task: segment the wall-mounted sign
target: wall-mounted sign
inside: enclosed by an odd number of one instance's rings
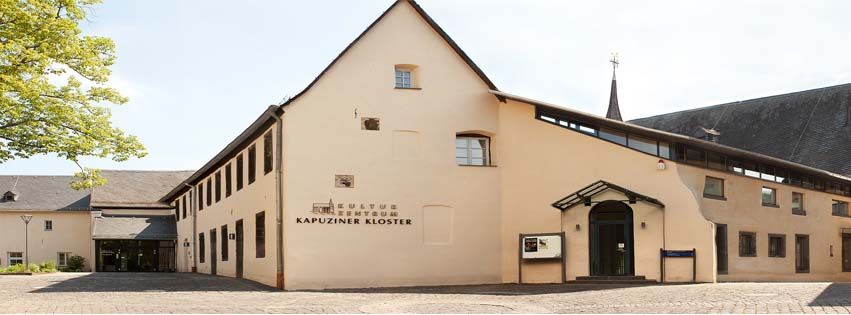
[[[296,223],[301,224],[314,224],[365,225],[412,225],[412,219],[409,219],[401,217],[396,204],[357,203],[335,203],[333,199],[326,203],[313,203],[311,213],[317,215],[321,215],[318,217],[296,217]]]
[[[562,239],[560,235],[544,235],[540,236],[524,236],[523,238],[522,259],[541,259],[558,258],[562,257]]]
[[[338,188],[354,188],[354,176],[352,175],[335,175],[335,187]]]

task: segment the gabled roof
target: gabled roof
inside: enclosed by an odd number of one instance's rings
[[[0,176],[0,194],[4,194],[8,191],[14,191],[18,196],[17,201],[5,201],[0,198],[0,210],[52,211],[89,211],[89,190],[75,190],[70,187],[71,183],[75,178],[71,176]]]
[[[97,208],[146,208],[167,209],[172,207],[168,204],[158,201],[161,197],[192,174],[194,171],[136,171],[114,170],[104,170],[100,173],[107,181],[104,186],[94,188],[91,197],[91,206]]]
[[[609,190],[617,191],[625,195],[629,199],[630,203],[640,201],[646,202],[665,209],[665,205],[657,199],[632,191],[621,186],[610,183],[602,180],[599,180],[553,203],[552,206],[562,211],[567,210],[572,207],[581,204],[590,204],[594,196]]]
[[[851,101],[851,83],[835,86],[760,98],[671,113],[633,120],[629,122],[642,126],[698,138],[704,133],[703,129],[715,129],[721,134],[716,141],[721,144],[801,164],[851,177]]]
[[[307,87],[280,106],[285,107],[305,93],[319,81],[325,73],[331,69],[341,57],[345,55],[349,50],[390,12],[401,3],[409,3],[415,10],[446,42],[470,67],[491,90],[499,90],[496,86],[472,60],[445,31],[428,15],[416,1],[412,0],[397,0],[372,23],[353,41],[327,66],[320,73],[313,81],[309,83]],[[496,96],[500,101],[504,101],[504,97]]]

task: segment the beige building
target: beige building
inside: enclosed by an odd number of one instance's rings
[[[625,122],[621,121],[613,79],[611,103],[605,116],[594,115],[500,91],[445,32],[414,1],[400,0],[393,4],[302,91],[284,104],[270,106],[242,133],[197,171],[180,175],[143,211],[173,212],[176,229],[174,267],[178,272],[197,272],[249,279],[288,290],[359,287],[499,283],[576,283],[611,280],[630,282],[802,281],[851,280],[851,221],[847,205],[851,198],[851,163],[845,158],[851,151],[851,132],[847,120],[851,84],[710,107]],[[131,208],[139,204],[124,204],[125,215],[145,213]],[[130,183],[110,182],[107,186],[134,189]]]

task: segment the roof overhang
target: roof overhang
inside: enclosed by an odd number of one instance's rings
[[[775,166],[788,168],[797,171],[820,175],[851,184],[851,178],[828,171],[781,159],[712,142],[704,140],[641,126],[626,122],[615,120],[549,103],[491,89],[490,93],[501,96],[511,100],[535,106],[539,106],[555,112],[560,112],[573,118],[597,125],[616,129],[662,140],[682,143],[699,148],[714,151],[735,157],[771,164]]]
[[[577,205],[582,204],[589,206],[594,203],[593,197],[609,190],[619,192],[623,194],[627,197],[626,201],[632,204],[639,202],[639,201],[651,204],[664,209],[665,205],[656,198],[650,197],[611,183],[601,180],[599,180],[553,203],[552,206],[562,211],[567,210]]]

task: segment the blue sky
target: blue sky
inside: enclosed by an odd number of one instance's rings
[[[851,11],[850,1],[812,1],[806,2],[742,1],[602,1],[420,0],[422,6],[478,64],[501,90],[598,114],[605,114],[612,66],[607,62],[611,52],[619,52],[622,62],[618,72],[619,98],[625,120],[727,102],[851,82],[850,36],[851,22],[843,14]],[[331,60],[394,1],[390,0],[350,1],[206,1],[172,0],[130,1],[108,0],[94,8],[83,27],[86,33],[109,36],[116,42],[118,58],[110,83],[130,98],[129,104],[113,108],[115,125],[139,137],[149,150],[149,156],[121,163],[98,159],[83,159],[85,166],[107,169],[197,169],[213,156],[270,105],[303,89]],[[0,174],[70,174],[77,170],[73,163],[51,156],[41,156],[26,160],[16,160],[0,165]]]

